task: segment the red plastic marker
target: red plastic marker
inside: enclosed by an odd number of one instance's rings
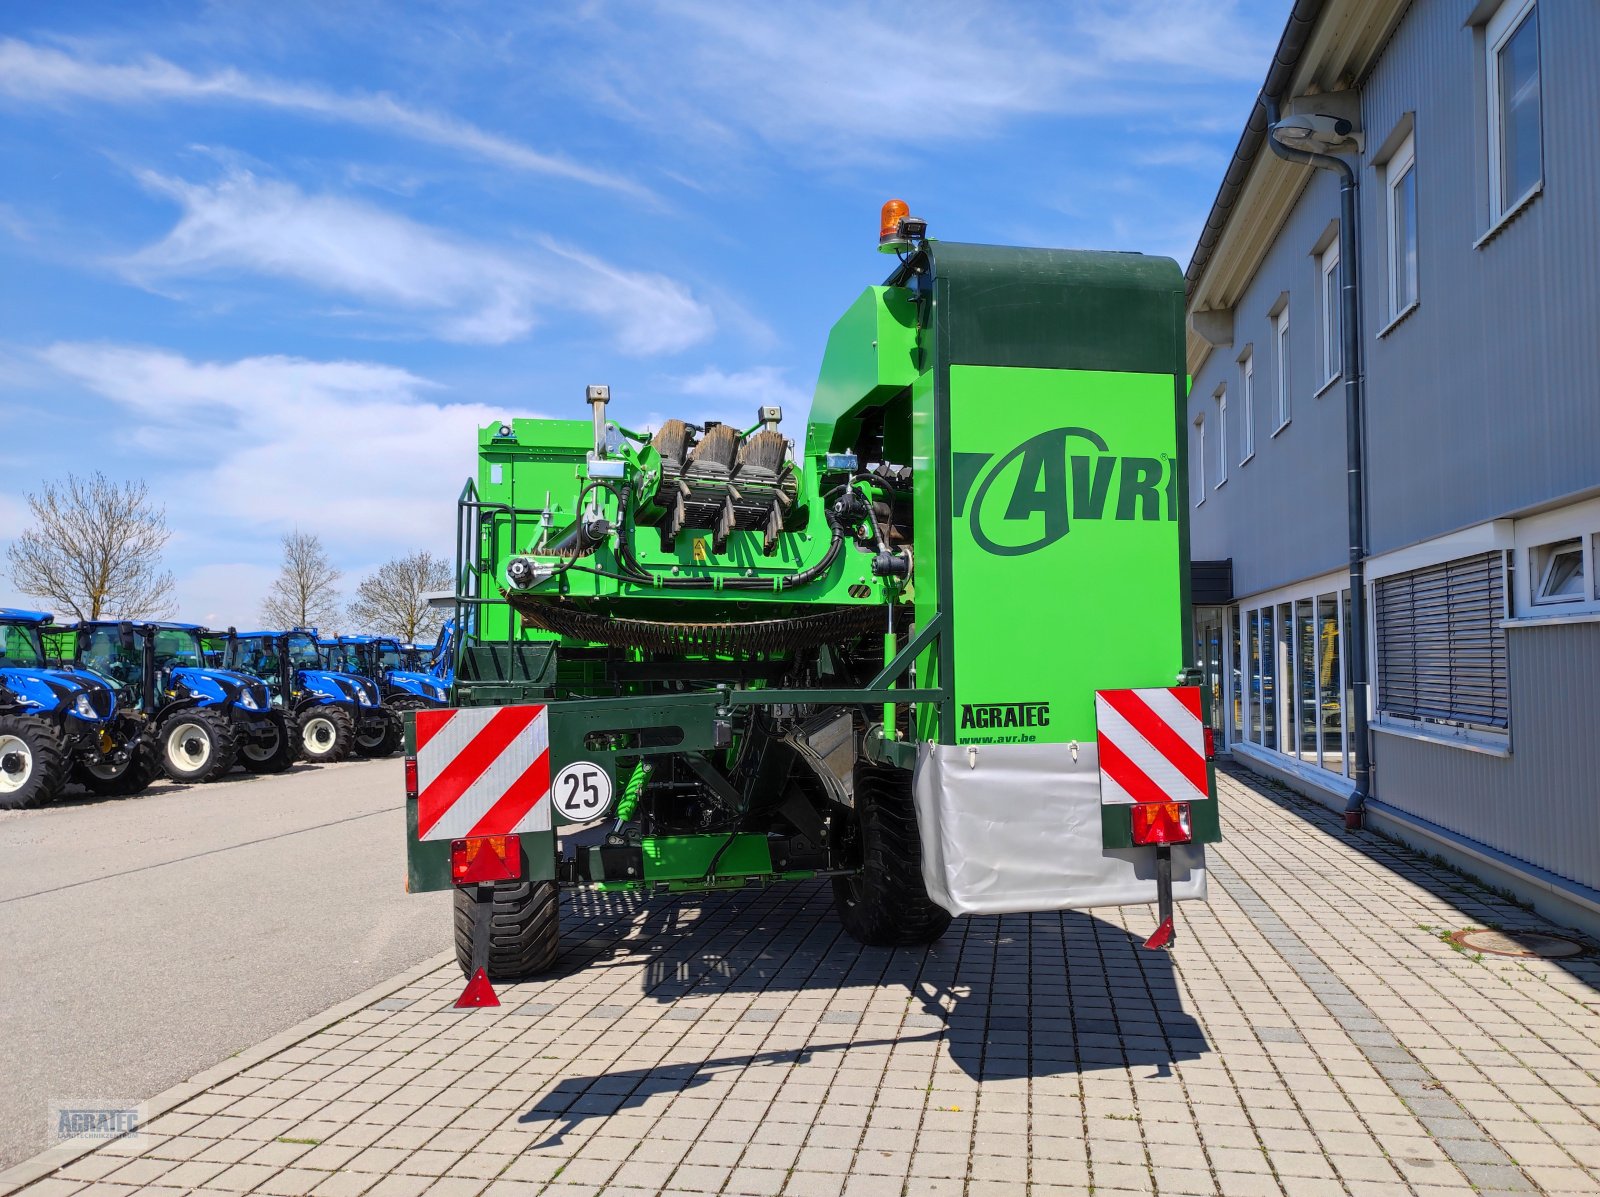
[[[479,968],[469,980],[462,993],[454,1005],[456,1009],[486,1007],[496,1007],[501,1004],[483,968]]]
[[[1174,931],[1173,919],[1169,917],[1162,922],[1155,931],[1145,942],[1143,946],[1147,949],[1159,949],[1164,947],[1172,940]]]

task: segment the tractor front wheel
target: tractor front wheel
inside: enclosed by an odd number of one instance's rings
[[[0,716],[0,809],[21,809],[50,803],[59,793],[68,778],[63,742],[54,726],[40,718],[28,716]]]
[[[162,725],[158,740],[162,765],[168,777],[177,782],[190,783],[207,783],[225,776],[237,762],[239,748],[235,731],[227,717],[220,712],[204,708],[190,708],[173,713]]]
[[[275,774],[288,770],[299,756],[299,725],[285,716],[276,713],[268,722],[268,732],[242,742],[239,760],[246,770],[255,774]]]
[[[298,720],[302,756],[311,763],[320,764],[342,761],[349,757],[355,746],[354,724],[350,714],[341,707],[329,704],[310,707],[300,713]]]
[[[454,897],[454,934],[457,962],[465,976],[471,977],[473,932],[476,921],[486,917],[490,922],[487,971],[491,980],[516,980],[546,971],[555,963],[560,951],[559,890],[555,881],[520,881],[495,882],[492,901],[477,902],[469,889],[456,889]]]
[[[387,757],[398,751],[403,742],[404,728],[402,718],[396,709],[384,708],[381,712],[381,719],[358,732],[355,741],[356,752],[363,757],[372,758]]]
[[[162,762],[156,753],[141,741],[129,746],[126,759],[118,766],[103,761],[79,764],[73,778],[91,792],[104,797],[126,797],[141,793],[155,780],[163,775]]]
[[[875,946],[920,945],[940,939],[951,922],[951,914],[929,899],[921,872],[921,847],[913,805],[911,773],[906,770],[861,764],[855,774],[855,816],[837,835],[836,847],[846,863],[860,868],[858,874],[833,879],[835,909],[846,931],[863,944]]]

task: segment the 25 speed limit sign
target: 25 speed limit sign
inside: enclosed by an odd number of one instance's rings
[[[574,822],[589,821],[605,815],[611,806],[613,788],[611,779],[606,770],[591,762],[580,761],[569,764],[560,770],[554,779],[552,787],[556,808],[566,820]]]

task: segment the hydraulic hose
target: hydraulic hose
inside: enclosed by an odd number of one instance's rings
[[[653,771],[653,766],[644,760],[639,760],[634,767],[618,804],[617,817],[619,824],[631,821],[635,814],[646,784]]]

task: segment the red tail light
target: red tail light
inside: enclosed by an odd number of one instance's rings
[[[1190,804],[1173,802],[1169,803],[1145,803],[1132,806],[1132,839],[1135,846],[1188,843],[1192,839]]]
[[[1215,729],[1209,726],[1204,729],[1204,748],[1205,760],[1215,760]]]
[[[501,835],[454,840],[451,844],[452,880],[459,885],[518,879],[522,874],[522,858],[519,835]]]
[[[407,756],[404,761],[406,798],[411,799],[417,798],[419,792],[417,759],[412,756]]]

